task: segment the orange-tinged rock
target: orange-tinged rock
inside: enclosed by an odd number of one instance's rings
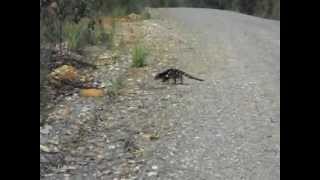
[[[104,95],[104,91],[101,89],[81,89],[80,92],[80,96],[87,97],[99,97]]]

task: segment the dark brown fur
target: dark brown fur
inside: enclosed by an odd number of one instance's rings
[[[200,79],[190,75],[180,70],[172,68],[170,68],[160,73],[155,76],[155,80],[161,79],[163,83],[164,82],[169,81],[171,79],[175,80],[174,81],[174,84],[177,84],[177,79],[179,79],[181,84],[183,84],[183,76],[185,76],[191,79],[197,80],[200,81],[205,81],[202,79]]]

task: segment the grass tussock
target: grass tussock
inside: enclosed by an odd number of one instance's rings
[[[132,57],[133,58],[132,67],[142,67],[146,65],[146,58],[148,54],[147,50],[143,45],[139,44],[140,45],[137,45],[133,48]]]
[[[142,18],[145,19],[150,19],[151,17],[151,16],[150,12],[146,9],[144,9],[141,13]]]
[[[115,17],[119,17],[124,16],[128,14],[128,9],[126,7],[118,6],[114,8],[113,9],[111,13],[111,16]]]
[[[108,89],[108,95],[112,97],[118,96],[119,94],[120,89],[122,88],[124,84],[123,85],[123,80],[120,78],[119,78],[115,80],[111,80],[110,85],[110,87]]]
[[[83,20],[78,23],[79,24],[72,22],[68,22],[64,23],[63,28],[63,39],[68,42],[69,48],[72,50],[77,50],[81,49],[86,46],[91,45],[108,45],[112,42],[112,38],[113,34],[105,31],[104,28],[97,25],[91,20]]]

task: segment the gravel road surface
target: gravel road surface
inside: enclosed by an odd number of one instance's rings
[[[156,9],[158,17],[176,23],[183,34],[190,34],[185,40],[193,43],[189,50],[181,50],[177,66],[181,69],[206,80],[201,82],[188,81],[189,86],[179,86],[178,89],[187,89],[183,98],[184,108],[177,109],[172,118],[177,121],[177,132],[175,137],[163,139],[158,144],[153,157],[148,162],[150,166],[159,168],[157,175],[144,173],[145,179],[175,179],[192,180],[196,179],[215,180],[247,179],[258,180],[273,180],[280,179],[280,21],[269,20],[227,11],[207,9],[182,8]]]
[[[228,11],[208,9],[180,8],[164,8],[162,9],[151,9],[151,19],[134,22],[122,23],[119,39],[129,40],[137,34],[149,50],[147,66],[140,68],[130,68],[132,57],[124,51],[119,51],[118,55],[110,59],[102,58],[103,65],[93,72],[95,78],[108,85],[106,89],[110,94],[113,90],[115,95],[96,98],[81,97],[76,93],[65,98],[49,113],[44,125],[40,127],[40,177],[44,180],[56,180],[61,179],[76,180],[80,179],[101,180],[226,180],[280,180],[280,21],[273,21]],[[154,75],[169,67],[175,67],[204,80],[203,82],[187,79],[183,85],[172,85],[153,80]],[[103,56],[113,56],[114,52],[106,51]]]

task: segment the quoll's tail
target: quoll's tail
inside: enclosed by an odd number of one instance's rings
[[[205,81],[203,79],[197,78],[193,76],[191,76],[191,75],[184,72],[183,73],[184,75],[189,78],[192,79],[200,81]]]

